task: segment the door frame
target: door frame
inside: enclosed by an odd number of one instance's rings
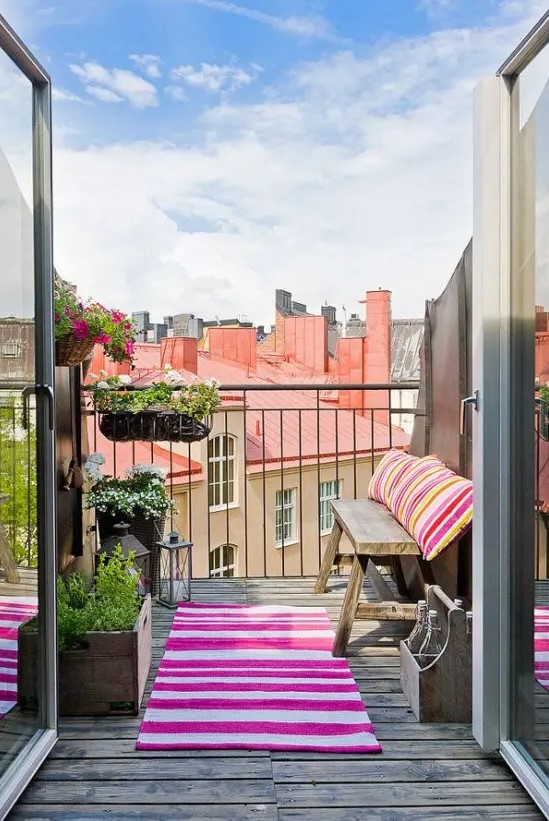
[[[517,558],[511,547],[516,526],[517,501],[532,490],[513,473],[518,438],[516,427],[532,417],[533,363],[533,317],[532,282],[518,282],[517,247],[512,238],[517,236],[512,193],[520,183],[514,149],[519,132],[519,99],[515,92],[518,77],[549,42],[549,11],[545,14],[494,75],[481,80],[474,92],[473,370],[473,380],[480,396],[474,421],[473,469],[475,514],[473,525],[473,733],[485,750],[499,749],[504,759],[545,813],[549,815],[549,793],[546,776],[511,737],[512,708],[511,699],[511,606],[516,593],[511,584],[513,562]],[[520,400],[511,404],[511,387]],[[524,602],[526,609],[534,603]]]
[[[41,677],[39,683],[39,727],[0,779],[0,817],[4,817],[29,782],[56,742],[58,723],[57,687],[56,586],[56,532],[54,407],[51,398],[54,384],[52,205],[51,86],[50,77],[1,15],[0,18],[0,47],[32,84],[33,108],[32,131],[33,165],[33,219],[35,298],[35,366],[37,456],[39,466],[50,480],[37,483],[37,518],[38,544],[42,546],[38,567],[38,586]]]

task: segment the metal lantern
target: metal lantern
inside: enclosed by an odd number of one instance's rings
[[[175,609],[178,603],[184,601],[190,601],[191,595],[192,560],[191,551],[193,544],[189,541],[181,539],[180,535],[175,531],[171,531],[166,539],[156,543],[160,552],[160,581],[158,597],[158,602],[169,608]]]
[[[132,552],[135,554],[134,563],[142,579],[143,593],[149,592],[150,572],[150,551],[133,535],[129,533],[130,524],[121,522],[113,526],[115,533],[107,538],[102,544],[96,555],[105,555],[111,558],[119,544],[125,558]]]

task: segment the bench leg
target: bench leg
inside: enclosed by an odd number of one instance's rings
[[[353,562],[336,632],[332,653],[333,657],[343,657],[346,655],[347,647],[357,610],[359,599],[362,592],[365,568],[369,558],[355,555]]]
[[[326,592],[327,582],[336,558],[342,533],[342,528],[335,519],[332,529],[321,564],[314,590],[315,593],[322,593]]]

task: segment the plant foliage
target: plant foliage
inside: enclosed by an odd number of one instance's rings
[[[55,281],[54,308],[55,338],[58,342],[71,340],[88,341],[102,345],[106,355],[115,362],[132,361],[135,347],[135,328],[130,318],[124,312],[109,309],[98,303],[89,302],[82,303],[75,291],[60,282]]]
[[[114,413],[119,412],[170,411],[182,413],[198,421],[204,420],[217,410],[221,404],[217,383],[213,380],[195,382],[185,385],[178,384],[177,378],[173,376],[176,372],[170,371],[166,374],[165,381],[160,381],[147,388],[136,390],[125,390],[125,381],[116,376],[99,380],[86,387],[92,396],[95,409],[100,412]]]
[[[165,471],[154,466],[136,465],[126,471],[127,477],[123,479],[108,477],[99,478],[87,495],[86,502],[86,508],[95,508],[98,512],[112,515],[123,514],[128,517],[132,517],[139,513],[144,515],[146,519],[160,517],[173,508],[173,503],[168,494],[164,481]]]
[[[125,557],[119,544],[111,557],[100,556],[97,572],[92,590],[88,592],[88,582],[82,574],[74,573],[57,579],[57,607],[58,641],[59,650],[77,649],[85,646],[85,633],[92,631],[112,632],[132,629],[138,616],[142,600],[138,595],[139,575],[134,568],[134,554],[130,553]]]

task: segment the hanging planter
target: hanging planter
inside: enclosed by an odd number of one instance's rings
[[[150,410],[136,413],[129,411],[99,413],[99,429],[104,436],[111,441],[120,442],[136,441],[151,442],[161,441],[172,442],[183,442],[190,443],[199,441],[207,437],[212,429],[210,421],[198,421],[187,414],[175,411]]]
[[[132,389],[129,377],[116,376],[96,382],[86,387],[92,397],[99,420],[100,431],[109,441],[124,442],[133,441],[156,442],[197,442],[207,437],[212,427],[212,415],[221,404],[216,382],[194,382],[188,385],[182,384],[182,376],[168,367],[164,380],[146,388]]]
[[[67,339],[56,341],[55,350],[56,357],[55,362],[56,366],[66,367],[78,365],[91,357],[94,347],[94,343],[89,340],[82,341],[73,339]]]
[[[127,315],[119,311],[108,309],[97,303],[83,303],[72,288],[56,279],[55,285],[54,318],[56,349],[56,366],[77,366],[90,357],[95,344],[101,345],[107,357],[116,362],[132,361],[135,342],[135,333],[133,324]]]

